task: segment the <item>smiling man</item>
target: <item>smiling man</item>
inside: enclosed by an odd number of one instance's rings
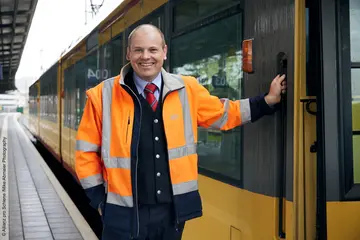
[[[151,25],[142,25],[132,31],[129,36],[128,39],[127,60],[129,60],[134,71],[136,75],[146,82],[152,82],[155,78],[160,76],[163,63],[166,58],[167,50],[163,33],[159,30]]]
[[[268,95],[234,101],[213,96],[193,77],[176,75],[166,72],[162,67],[167,54],[167,48],[163,33],[154,26],[145,24],[138,27],[129,35],[127,53],[128,64],[121,69],[120,75],[104,81],[86,92],[88,97],[83,116],[78,130],[76,156],[76,172],[84,189],[91,201],[91,205],[99,210],[104,224],[102,239],[176,240],[181,238],[186,221],[202,216],[202,205],[198,190],[197,147],[197,126],[227,130],[256,120],[275,111],[271,106],[280,102],[281,92],[286,89],[285,76],[277,76],[273,79]]]

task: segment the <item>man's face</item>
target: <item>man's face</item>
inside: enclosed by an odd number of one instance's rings
[[[127,58],[130,62],[132,67],[137,75],[142,79],[146,81],[152,81],[159,73],[163,65],[164,59],[166,59],[167,47],[163,45],[163,41],[160,34],[156,29],[150,28],[143,28],[136,31],[132,36],[130,45],[127,49]]]

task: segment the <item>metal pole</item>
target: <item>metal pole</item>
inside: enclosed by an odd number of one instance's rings
[[[85,25],[87,25],[87,0],[85,0]]]

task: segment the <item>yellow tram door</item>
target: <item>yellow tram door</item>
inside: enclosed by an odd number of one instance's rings
[[[295,0],[295,18],[294,51],[295,56],[294,61],[294,129],[293,140],[294,144],[293,175],[293,203],[292,208],[287,209],[287,222],[292,223],[288,232],[292,232],[285,238],[298,240],[305,239],[316,239],[317,231],[317,184],[318,180],[317,167],[317,153],[318,149],[317,128],[317,100],[320,75],[318,70],[320,69],[319,56],[319,32],[318,7],[319,1],[309,0]]]
[[[288,215],[292,224],[292,234],[286,239],[360,239],[360,231],[358,227],[360,220],[360,52],[360,0],[295,0],[295,52],[294,97],[294,198],[293,207]]]

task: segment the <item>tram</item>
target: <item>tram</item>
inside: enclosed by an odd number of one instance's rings
[[[284,96],[279,111],[256,122],[228,131],[217,131],[199,127],[198,153],[199,157],[199,190],[202,197],[204,216],[186,223],[183,240],[212,240],[323,239],[360,239],[360,104],[360,1],[356,0],[135,0],[125,0],[87,35],[81,39],[65,53],[30,87],[30,130],[57,158],[74,177],[74,155],[76,134],[86,100],[85,91],[109,77],[118,75],[121,67],[127,62],[125,58],[128,34],[139,24],[150,23],[158,27],[164,32],[169,51],[164,67],[170,72],[195,76],[213,95],[234,99],[245,98],[266,92],[274,75],[280,72],[287,73],[288,90]]]

